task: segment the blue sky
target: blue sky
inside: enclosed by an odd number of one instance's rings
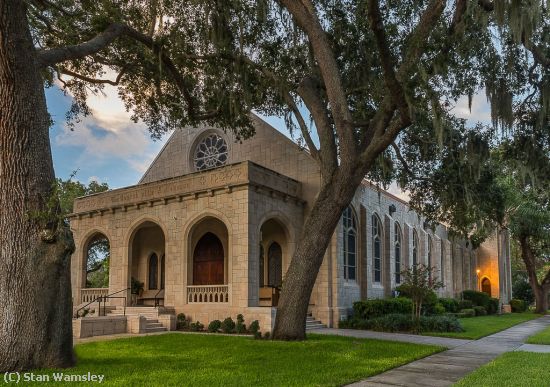
[[[156,141],[152,140],[144,123],[133,123],[117,95],[116,88],[110,86],[105,88],[105,96],[93,96],[88,100],[93,116],[84,118],[81,123],[76,123],[73,131],[69,130],[65,121],[65,114],[70,109],[71,98],[56,87],[48,88],[46,92],[48,108],[54,122],[50,134],[56,176],[66,179],[77,169],[76,179],[86,183],[92,180],[108,183],[111,189],[136,184],[166,141],[168,136]],[[460,100],[454,110],[457,115],[473,121],[490,122],[490,114],[484,95],[477,95],[474,99],[471,114],[468,109],[466,97]],[[289,136],[282,119],[275,117],[262,117],[280,131]]]

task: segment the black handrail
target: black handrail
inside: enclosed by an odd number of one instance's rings
[[[160,298],[158,298],[158,296],[161,292],[161,291],[165,290],[162,288],[161,289],[160,288],[156,294],[155,293],[154,301],[154,305],[155,307],[159,307],[160,302]]]
[[[125,297],[111,297],[114,295],[120,293],[124,291],[131,290],[131,288],[126,288],[113,293],[109,294],[106,296],[101,296],[97,297],[93,300],[87,304],[75,311],[75,318],[79,318],[78,312],[79,312],[84,309],[88,306],[96,302],[99,302],[99,311],[101,307],[101,303],[102,299],[105,303],[107,298],[127,298]],[[124,309],[124,313],[125,313],[126,303],[125,301]],[[104,306],[104,314],[105,312],[105,304]]]

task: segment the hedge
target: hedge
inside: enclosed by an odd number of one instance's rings
[[[472,301],[473,306],[481,306],[485,308],[486,309],[488,309],[490,300],[490,296],[486,293],[473,290],[464,290],[462,293],[462,297],[464,300],[468,300]]]
[[[365,320],[379,317],[391,314],[412,314],[412,302],[409,298],[397,297],[399,298],[383,299],[374,299],[355,302],[353,306],[354,316],[357,319],[363,319]]]
[[[374,318],[368,320],[364,319],[356,319],[341,321],[339,325],[340,328],[349,328],[389,332],[462,332],[463,329],[459,321],[456,317],[447,315],[439,316],[421,316],[419,322],[414,321],[411,314],[390,314],[385,316]]]

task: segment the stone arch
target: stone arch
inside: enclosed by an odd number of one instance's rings
[[[195,151],[198,145],[203,139],[212,134],[215,134],[219,136],[224,140],[227,147],[227,154],[228,158],[226,162],[226,165],[230,163],[231,153],[231,142],[228,137],[227,133],[221,130],[214,128],[210,128],[200,131],[196,131],[190,142],[190,146],[188,150],[187,158],[188,162],[189,170],[193,172],[197,171],[195,167],[194,161]]]
[[[492,297],[491,285],[491,281],[489,277],[487,276],[485,276],[481,279],[480,284],[481,291],[487,294],[491,297]]]
[[[92,267],[89,264],[91,250],[94,249],[93,253],[95,254],[102,255],[107,254],[109,259],[111,252],[111,241],[106,231],[101,228],[97,227],[89,231],[83,239],[82,248],[82,260],[81,264],[82,276],[81,283],[83,288],[108,287],[109,282],[109,278],[107,278],[107,283],[102,286],[96,286],[89,283],[90,279],[89,270],[96,269],[94,272],[98,270],[104,270],[99,267]],[[96,257],[100,259],[103,257]],[[95,244],[95,247],[91,246]]]

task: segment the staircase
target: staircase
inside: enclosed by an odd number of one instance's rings
[[[321,322],[320,320],[316,320],[312,315],[312,313],[308,313],[306,319],[306,331],[308,330],[312,330],[322,328],[326,328],[326,325]]]
[[[158,332],[167,331],[167,328],[163,326],[158,320],[159,313],[163,312],[166,313],[170,313],[172,310],[165,310],[161,307],[151,307],[142,306],[138,307],[126,307],[125,315],[129,316],[133,316],[140,315],[146,318],[146,333],[151,333]],[[118,307],[111,311],[108,315],[118,316],[124,314],[124,307]]]

